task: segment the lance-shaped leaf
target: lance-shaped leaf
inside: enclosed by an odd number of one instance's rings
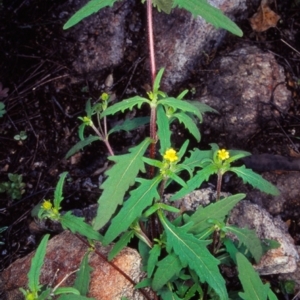
[[[211,175],[217,172],[217,169],[215,165],[211,164],[201,170],[197,172],[197,173],[193,178],[186,182],[187,187],[184,187],[170,198],[171,202],[179,199],[183,197],[197,188],[206,180],[208,180]]]
[[[174,117],[178,119],[180,123],[183,123],[186,129],[194,136],[198,143],[199,142],[200,142],[201,135],[199,130],[193,119],[186,114],[187,113],[179,112],[181,113],[176,113],[172,115]]]
[[[187,231],[194,234],[196,235],[200,233],[211,226],[211,224],[207,222],[210,218],[218,221],[223,222],[225,217],[238,202],[243,199],[247,195],[243,194],[236,194],[238,195],[233,195],[219,201],[215,203],[209,205],[204,208],[200,206],[195,213],[189,218],[189,222],[193,222],[193,226]]]
[[[236,256],[237,260],[237,263],[239,275],[238,276],[240,280],[243,287],[244,293],[239,293],[240,297],[245,300],[266,300],[268,295],[269,289],[269,284],[263,284],[258,274],[250,263],[245,256],[238,252]]]
[[[207,112],[209,112],[219,114],[218,111],[205,104],[198,101],[187,100],[183,100],[187,102],[188,102],[197,108],[198,110],[201,115]],[[203,119],[201,117],[200,121],[202,124]]]
[[[179,274],[183,267],[178,256],[174,253],[170,253],[170,254],[160,261],[157,264],[158,267],[154,275],[152,283],[152,288],[156,291],[160,289],[165,285],[175,276],[179,276]]]
[[[171,142],[171,132],[169,124],[169,120],[167,116],[166,115],[164,108],[162,106],[158,106],[157,109],[157,123],[158,129],[157,134],[159,138],[160,144],[160,153],[163,154],[164,154],[167,149],[170,148]]]
[[[206,241],[199,240],[191,234],[186,233],[184,228],[179,228],[174,226],[165,218],[161,212],[159,212],[159,217],[167,234],[167,250],[170,254],[172,248],[179,258],[184,267],[188,265],[190,269],[195,271],[202,282],[207,282],[219,296],[221,300],[228,300],[228,297],[224,279],[220,273],[218,267],[219,261],[208,251],[207,246],[208,242]]]
[[[84,148],[86,146],[91,144],[92,142],[101,140],[101,138],[97,136],[90,136],[82,140],[77,143],[69,150],[65,156],[66,160],[67,159],[76,153],[80,150]]]
[[[124,199],[124,196],[129,187],[134,184],[135,180],[139,171],[145,172],[144,162],[142,158],[147,148],[151,142],[151,139],[147,138],[139,145],[133,148],[129,149],[129,153],[124,155],[109,157],[109,159],[116,162],[114,166],[105,173],[108,177],[102,185],[103,192],[98,201],[99,204],[97,214],[93,225],[94,229],[98,230],[104,226],[108,222],[118,206],[122,204]]]
[[[66,23],[63,27],[63,29],[67,29],[75,25],[82,20],[87,17],[94,13],[98,12],[101,9],[107,6],[112,6],[116,0],[93,0],[89,2],[73,15]]]
[[[44,262],[44,257],[45,257],[48,240],[50,236],[51,235],[47,234],[43,238],[32,260],[30,269],[28,275],[28,286],[31,292],[32,291],[38,291],[40,288],[39,282],[39,278],[42,266]]]
[[[88,224],[84,221],[84,218],[80,218],[73,215],[72,215],[70,211],[63,215],[62,215],[60,220],[61,224],[64,229],[69,229],[70,231],[74,233],[78,233],[90,239],[95,240],[102,241],[103,237],[100,233],[96,231]]]
[[[231,167],[230,170],[243,179],[243,181],[250,184],[254,187],[259,189],[264,192],[268,194],[274,195],[276,196],[280,194],[280,193],[276,186],[275,186],[266,180],[260,175],[254,172],[250,169],[248,169],[244,166],[240,166],[242,167]]]
[[[140,97],[141,96],[136,96],[131,98],[123,100],[109,107],[103,112],[101,113],[101,117],[109,115],[112,115],[118,112],[123,112],[128,109],[132,110],[134,106],[138,106],[139,109],[143,103],[148,103],[150,106],[151,102],[151,101],[146,98]]]
[[[161,252],[161,245],[157,244],[155,244],[151,250],[149,252],[149,256],[147,264],[147,274],[148,278],[151,278],[154,270],[158,261],[158,257],[160,256]]]
[[[181,110],[185,112],[189,112],[194,114],[195,115],[200,119],[202,118],[202,116],[198,109],[193,105],[188,102],[184,101],[185,100],[180,100],[176,98],[168,97],[169,98],[162,99],[157,102],[157,104],[170,106],[172,108]]]
[[[163,178],[159,175],[151,180],[147,180],[138,178],[137,180],[141,183],[136,189],[130,192],[130,197],[125,201],[123,206],[117,216],[113,218],[110,226],[105,235],[103,242],[104,244],[108,244],[114,240],[119,234],[127,229],[136,219],[142,215],[143,210],[152,204],[153,200],[159,199],[159,195],[157,189],[158,185]]]
[[[126,119],[122,124],[114,126],[108,133],[109,134],[113,134],[111,133],[117,132],[122,130],[128,132],[137,128],[144,125],[149,123],[149,117],[139,117],[131,119]]]
[[[76,288],[80,293],[80,295],[85,296],[86,296],[89,290],[90,281],[91,275],[92,270],[93,272],[93,268],[90,267],[88,263],[89,252],[86,252],[84,256],[79,267],[79,271],[77,272],[76,277],[74,284],[74,288]]]
[[[54,194],[54,206],[58,211],[60,208],[60,204],[63,199],[64,199],[63,194],[63,189],[64,181],[68,173],[69,172],[62,172],[64,173],[60,174],[60,178],[56,186],[56,188]]]
[[[208,22],[217,28],[223,28],[238,36],[242,36],[243,34],[240,28],[232,21],[224,15],[222,11],[212,6],[205,0],[175,0],[174,3],[175,7],[177,5],[181,8],[183,8],[189,11],[195,16],[200,16]]]
[[[209,159],[213,159],[213,150],[200,150],[197,148],[196,148],[189,152],[191,153],[190,157],[185,159],[183,163],[183,164],[188,166],[189,167],[193,170],[197,167],[202,167],[204,166],[200,163],[205,159],[205,160]]]
[[[230,232],[236,235],[239,241],[245,245],[252,255],[256,262],[258,264],[263,254],[263,249],[262,244],[260,240],[257,236],[255,231],[245,228],[240,228],[230,225],[232,226],[227,226],[222,229],[226,232]]]

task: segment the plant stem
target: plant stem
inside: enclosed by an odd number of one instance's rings
[[[114,153],[112,149],[108,140],[108,136],[106,134],[105,136],[102,134],[101,133],[96,127],[97,126],[91,125],[92,128],[99,137],[105,144],[111,156],[114,156]]]
[[[219,169],[217,176],[217,191],[216,200],[217,202],[220,198],[220,196],[222,181],[222,175],[223,175],[221,171]]]
[[[148,33],[149,53],[150,63],[151,73],[152,87],[153,87],[156,74],[156,64],[155,59],[154,44],[153,29],[153,25],[152,6],[152,0],[147,0],[147,13],[148,29]]]

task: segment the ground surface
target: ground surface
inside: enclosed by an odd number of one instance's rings
[[[97,99],[102,90],[101,86],[109,72],[99,73],[99,85],[84,78],[77,84],[72,81],[72,68],[68,63],[68,53],[59,47],[61,41],[56,37],[64,21],[53,18],[52,13],[56,8],[56,1],[45,3],[39,0],[33,1],[0,1],[0,80],[3,89],[8,87],[7,97],[4,89],[2,93],[7,112],[0,120],[0,182],[8,181],[7,173],[22,174],[25,185],[25,191],[20,199],[12,200],[10,196],[4,193],[0,194],[0,227],[8,226],[7,230],[0,236],[4,244],[0,246],[0,271],[19,257],[28,253],[37,247],[35,239],[30,230],[32,208],[43,199],[51,198],[59,173],[68,170],[72,177],[72,182],[67,183],[65,190],[65,208],[82,208],[96,201],[101,192],[97,188],[99,181],[99,175],[91,176],[94,172],[103,167],[107,153],[104,146],[100,144],[89,146],[78,164],[74,165],[64,159],[64,155],[77,141],[78,116],[82,115],[87,98]],[[294,146],[293,155],[299,155],[298,140],[300,136],[300,53],[295,50],[300,50],[300,4],[296,5],[297,1],[278,1],[275,8],[281,19],[278,26],[260,34],[254,34],[247,20],[240,24],[245,34],[243,39],[275,54],[278,61],[285,68],[287,79],[286,83],[293,93],[293,102],[288,113],[284,115],[276,128],[265,126],[249,141],[244,150],[257,150],[261,153],[270,152],[287,155],[291,155],[286,145]],[[144,92],[140,85],[149,83],[149,78],[145,71],[137,69],[135,74],[128,72],[128,59],[117,68],[114,89],[118,97],[128,89],[135,89],[140,93]],[[117,152],[121,152],[131,145],[132,135],[117,134],[111,141]],[[207,69],[214,56],[230,51],[238,39],[229,35],[217,54],[213,53],[203,65],[203,69]],[[189,82],[191,86],[196,85],[205,88],[205,77],[190,78]],[[291,233],[295,235],[300,233],[298,220],[291,220]],[[24,141],[15,141],[14,136],[25,130],[27,137]],[[138,135],[142,138],[145,133],[141,131]],[[282,40],[288,42],[293,48],[285,44]]]

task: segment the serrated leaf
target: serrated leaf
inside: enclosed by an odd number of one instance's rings
[[[159,12],[162,11],[168,14],[170,13],[173,5],[173,0],[153,0],[153,6],[156,7]]]
[[[56,186],[54,194],[54,198],[53,203],[54,203],[54,207],[59,210],[60,208],[60,204],[63,199],[64,199],[63,194],[63,189],[64,181],[68,173],[69,172],[64,172],[60,174],[60,178]]]
[[[179,274],[183,267],[178,256],[173,253],[170,253],[163,259],[157,263],[158,268],[157,269],[154,275],[152,282],[152,288],[156,291],[160,289],[165,285],[175,276],[179,277]]]
[[[92,142],[101,140],[101,138],[97,136],[90,136],[82,140],[77,143],[69,150],[65,156],[66,160],[67,159],[76,153],[80,150],[84,148],[86,146],[91,144]]]
[[[257,263],[259,262],[263,254],[263,250],[262,245],[260,240],[257,236],[255,231],[245,228],[240,228],[236,226],[227,226],[222,229],[226,232],[230,232],[236,235],[239,241],[245,245],[252,255],[256,262]]]
[[[217,169],[215,165],[211,164],[198,171],[194,177],[186,182],[187,186],[188,187],[184,187],[170,198],[171,201],[174,201],[184,197],[184,196],[193,191],[197,188],[201,186],[202,183],[206,180],[208,180],[211,175],[216,173]]]
[[[93,270],[94,269],[90,267],[88,260],[89,256],[89,252],[86,252],[84,256],[79,267],[79,271],[76,274],[76,278],[74,284],[74,288],[75,288],[79,291],[81,295],[86,296],[89,290],[90,281],[91,277],[91,273]]]
[[[113,218],[112,222],[105,235],[103,242],[106,245],[113,241],[119,234],[127,229],[136,219],[142,215],[143,210],[152,204],[153,200],[159,199],[159,195],[157,189],[158,185],[161,181],[163,177],[159,176],[151,180],[147,180],[138,178],[137,180],[141,183],[136,189],[130,192],[130,197],[125,201],[123,206],[117,216]]]
[[[188,166],[189,167],[193,170],[197,167],[202,167],[204,166],[200,163],[205,159],[212,159],[213,157],[213,151],[211,150],[200,150],[197,148],[196,148],[189,152],[191,153],[190,157],[185,159],[183,163],[183,164]]]
[[[66,214],[62,215],[60,220],[61,224],[64,229],[68,229],[72,232],[74,233],[78,233],[90,239],[95,240],[102,241],[103,237],[100,233],[95,230],[88,224],[84,221],[84,218],[80,218],[73,215],[72,215],[70,211],[69,210]]]
[[[110,261],[117,255],[118,255],[121,250],[127,246],[127,245],[130,241],[134,235],[134,231],[132,230],[125,232],[118,241],[118,243],[117,241],[110,252],[109,251],[108,260]]]
[[[161,106],[157,106],[157,125],[158,127],[157,134],[159,138],[160,146],[160,153],[163,155],[167,149],[169,149],[171,145],[171,132],[168,118],[166,115],[164,108]]]
[[[228,197],[224,199],[220,200],[215,203],[212,203],[204,208],[200,206],[195,213],[189,218],[189,222],[193,222],[193,226],[187,231],[194,234],[198,234],[211,226],[211,224],[207,222],[209,219],[213,219],[222,222],[224,221],[224,219],[235,205],[247,195],[244,194],[237,194]]]
[[[101,112],[101,117],[109,115],[112,115],[118,112],[123,112],[128,109],[132,110],[134,106],[138,106],[138,108],[140,108],[142,104],[147,103],[150,105],[152,103],[146,98],[145,98],[138,96],[136,96],[131,98],[123,100],[109,107],[102,113]]]
[[[185,100],[180,100],[176,98],[170,97],[162,99],[158,101],[157,100],[157,104],[170,106],[172,108],[181,110],[185,112],[189,112],[195,115],[200,119],[202,118],[201,114],[196,107],[188,102],[184,101]]]
[[[74,294],[71,296],[67,294],[63,294],[65,295],[61,295],[58,299],[59,300],[97,300],[94,298],[92,298],[79,295],[74,295]]]
[[[174,0],[174,6],[179,6],[179,8],[183,8],[189,11],[195,16],[201,16],[203,19],[217,28],[222,28],[227,30],[236,35],[242,37],[243,33],[239,27],[232,21],[228,17],[224,15],[222,11],[212,6],[205,0]]]
[[[219,112],[213,108],[205,104],[198,101],[186,100],[184,101],[188,102],[197,108],[200,114],[202,115],[207,112],[209,112],[219,114]],[[200,122],[202,122],[203,121],[201,117]]]
[[[199,142],[200,142],[201,135],[199,130],[193,119],[186,114],[182,112],[180,113],[176,113],[172,116],[178,119],[181,124],[182,122],[187,130],[194,136],[198,143]]]
[[[54,295],[67,294],[72,294],[72,296],[69,295],[70,298],[68,299],[73,298],[73,295],[78,295],[79,297],[80,293],[77,289],[76,289],[72,287],[60,287],[55,290]]]
[[[239,293],[240,297],[245,300],[266,300],[268,294],[269,288],[269,284],[263,284],[258,274],[248,260],[241,253],[237,253],[236,257],[239,275],[238,276],[240,280],[243,287],[244,293]]]
[[[159,244],[155,244],[151,250],[149,252],[149,256],[147,264],[147,275],[149,278],[153,276],[152,275],[158,261],[158,257],[160,256],[161,251],[161,247]]]
[[[251,184],[253,187],[257,188],[266,193],[269,194],[276,196],[280,194],[280,193],[276,186],[275,186],[266,180],[260,175],[254,172],[250,169],[248,169],[244,166],[240,166],[242,167],[232,167],[231,166],[230,171],[234,172],[236,175],[242,178],[244,182]]]
[[[89,16],[94,13],[98,12],[101,9],[107,6],[113,6],[113,4],[117,1],[115,0],[94,0],[90,1],[73,15],[64,25],[63,28],[64,30],[69,28],[75,25],[85,18]]]
[[[179,258],[184,268],[184,266],[188,265],[190,269],[195,271],[202,282],[207,282],[219,296],[221,300],[228,300],[228,297],[224,279],[220,273],[218,267],[219,261],[207,250],[207,241],[200,241],[191,234],[186,233],[184,229],[173,226],[160,212],[159,216],[167,235],[167,251],[170,252],[171,247]]]
[[[149,123],[149,117],[138,117],[136,118],[130,119],[126,119],[121,125],[117,125],[112,128],[108,133],[108,135],[113,134],[111,133],[117,132],[122,130],[128,132],[137,128],[144,125]]]
[[[28,275],[28,286],[31,292],[32,291],[38,291],[40,287],[39,283],[39,279],[42,266],[44,264],[44,260],[46,253],[46,251],[48,240],[50,236],[49,234],[46,234],[43,238],[39,245],[33,258],[32,259],[30,269]]]
[[[135,179],[139,171],[145,172],[143,156],[147,148],[151,142],[152,139],[146,138],[141,144],[133,148],[129,149],[130,153],[118,156],[109,157],[109,159],[115,162],[115,165],[105,173],[108,177],[101,186],[103,192],[98,201],[99,204],[97,214],[93,224],[94,229],[98,230],[104,226],[108,222],[118,206],[122,204],[124,199],[124,196],[129,187],[135,183]]]

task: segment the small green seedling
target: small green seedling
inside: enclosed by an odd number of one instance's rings
[[[25,131],[20,131],[20,133],[14,136],[14,139],[17,141],[23,141],[27,139],[27,135]]]
[[[25,183],[22,182],[23,178],[22,175],[14,174],[10,173],[9,172],[8,177],[10,181],[0,183],[0,193],[2,193],[6,192],[13,200],[17,199],[21,199],[22,196],[25,192]]]
[[[0,102],[0,118],[3,117],[3,116],[6,112],[5,108],[5,104],[2,102]]]

